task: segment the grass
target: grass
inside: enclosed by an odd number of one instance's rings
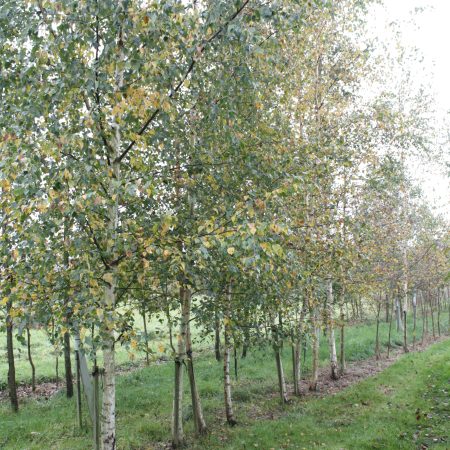
[[[384,372],[336,395],[322,399],[294,400],[292,405],[281,407],[276,393],[276,372],[272,353],[267,349],[251,349],[247,358],[239,361],[239,380],[234,383],[233,394],[239,427],[231,429],[223,425],[222,366],[214,360],[210,352],[201,352],[196,362],[196,372],[205,415],[212,432],[204,439],[196,442],[192,437],[193,424],[189,402],[188,382],[185,383],[185,430],[191,446],[196,449],[295,448],[365,449],[374,448],[419,448],[421,443],[443,449],[449,446],[445,431],[449,420],[450,343],[446,341],[431,347],[425,352],[406,355]],[[117,397],[117,436],[119,449],[146,449],[157,448],[170,439],[170,420],[173,372],[173,364],[157,364],[118,376]],[[50,399],[28,400],[17,415],[11,413],[6,402],[0,403],[0,449],[86,449],[92,447],[89,427],[79,430],[76,425],[75,401],[68,400],[61,393]],[[373,355],[374,339],[374,323],[366,323],[348,327],[346,335],[346,351],[348,360],[361,360]],[[326,342],[322,339],[320,356],[322,364],[326,364],[328,356]],[[287,347],[284,352],[285,373],[290,376],[290,353]],[[387,324],[381,324],[381,342],[386,344],[388,328]],[[401,336],[393,331],[393,341],[401,346]],[[25,365],[20,373],[23,379],[27,378]],[[282,417],[278,420],[270,420],[271,415]],[[420,416],[416,418],[417,408]]]
[[[343,391],[334,396],[306,401],[299,401],[290,407],[285,415],[279,420],[251,420],[244,430],[238,428],[213,433],[194,448],[225,449],[308,449],[315,448],[338,449],[406,449],[423,448],[448,449],[450,445],[449,435],[450,411],[450,344],[448,340],[432,346],[425,352],[404,355],[400,360],[380,374]]]
[[[31,342],[32,356],[36,369],[37,382],[52,381],[56,379],[56,358],[57,354],[59,358],[59,377],[64,378],[64,357],[62,353],[62,348],[56,349],[51,343],[48,335],[44,329],[31,329]],[[157,317],[153,317],[148,324],[148,330],[150,342],[150,347],[154,360],[165,356],[161,349],[168,347],[168,339],[166,321],[160,322]],[[23,384],[31,384],[31,368],[28,360],[26,343],[15,340],[15,355],[16,377],[18,383]],[[116,349],[116,361],[118,365],[126,368],[141,365],[145,358],[145,351],[139,349],[131,351],[123,346],[118,345]],[[0,389],[5,389],[8,369],[6,347],[6,334],[0,331]],[[135,326],[137,330],[143,331],[142,319],[139,315],[135,319]],[[98,354],[99,366],[102,362],[101,350]],[[194,329],[194,339],[197,334]],[[25,330],[22,336],[26,336]]]

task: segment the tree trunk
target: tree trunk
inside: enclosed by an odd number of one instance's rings
[[[71,363],[70,335],[68,331],[64,335],[64,342],[63,346],[65,366],[66,392],[66,398],[72,398],[74,391],[73,384],[73,379]],[[69,224],[68,217],[64,217],[64,233],[63,231],[64,246],[63,258],[64,262],[64,267],[66,271],[66,291],[64,299],[66,308],[69,300],[69,296],[70,280],[68,275],[69,273],[69,253],[68,249],[69,235]]]
[[[386,294],[385,299],[385,322],[388,323],[389,323],[390,319],[389,314],[390,307],[389,296],[390,295]]]
[[[27,349],[28,359],[31,367],[32,375],[32,390],[33,392],[37,389],[36,388],[35,366],[32,358],[31,347],[31,336],[30,332],[29,325],[26,326],[27,338]]]
[[[396,304],[395,310],[396,318],[397,332],[401,331],[403,328],[401,314],[401,308],[400,301],[397,294],[396,298],[395,299],[395,306]]]
[[[433,309],[433,305],[431,291],[427,291],[430,293],[428,295],[430,312],[432,327],[433,340],[434,339],[436,339],[435,327],[435,323]]]
[[[146,313],[145,308],[142,308],[141,314],[143,321],[144,332],[145,350],[146,365],[149,366],[149,355],[148,336],[147,324]]]
[[[301,357],[302,349],[305,343],[303,339],[303,331],[304,321],[306,310],[306,299],[304,299],[303,302],[297,329],[298,336],[296,338],[294,356],[294,362],[293,366],[294,376],[294,395],[298,396],[302,395],[301,388],[301,368],[302,366],[301,361]],[[304,347],[304,354],[306,351],[306,347]]]
[[[281,355],[281,344],[279,334],[278,326],[274,324],[272,326],[272,331],[273,347],[275,356],[277,371],[278,380],[280,397],[282,403],[287,403],[288,401],[286,385]]]
[[[215,310],[214,324],[215,338],[215,357],[217,361],[221,361],[220,344],[220,322],[217,310]]]
[[[329,351],[330,355],[330,362],[331,378],[334,380],[338,379],[338,367],[335,336],[333,314],[333,292],[332,281],[330,278],[327,282],[327,316],[328,322],[327,324],[329,332],[328,335]]]
[[[437,324],[438,334],[439,338],[441,336],[440,321],[441,308],[440,295],[440,291],[438,287],[437,292],[436,300],[437,304]]]
[[[72,398],[74,393],[73,384],[73,378],[71,362],[71,354],[70,339],[70,335],[68,331],[64,335],[64,352],[65,368],[66,390],[66,394],[67,398]]]
[[[311,347],[312,345],[312,370],[309,388],[310,391],[317,391],[318,387],[317,385],[318,381],[319,361],[319,350],[320,330],[318,324],[317,307],[315,306],[309,310],[312,317],[312,322],[313,330]]]
[[[102,450],[115,450],[116,446],[115,419],[115,358],[114,337],[114,333],[111,329],[105,338],[103,350],[104,365],[103,396],[101,416],[101,440]]]
[[[242,350],[241,358],[246,358],[250,341],[250,335],[248,326],[247,325],[244,329],[244,340]]]
[[[416,336],[417,316],[417,295],[415,290],[413,293],[412,301],[413,313],[413,350],[415,350],[416,344]]]
[[[448,286],[447,288],[447,294],[448,312],[448,321],[447,332],[450,333],[450,289]]]
[[[408,353],[409,351],[407,344],[407,323],[406,319],[407,317],[407,313],[405,309],[403,312],[404,334],[403,335],[403,349],[405,353]]]
[[[179,343],[178,348],[178,355],[175,361],[175,369],[174,392],[173,408],[172,419],[172,448],[178,448],[184,446],[184,434],[182,422],[182,411],[183,389],[183,375],[182,371],[183,369],[182,362],[179,358],[181,350]]]
[[[379,360],[381,355],[380,353],[379,334],[380,315],[381,309],[381,298],[377,306],[376,328],[375,350],[375,355],[377,360]]]
[[[394,312],[394,305],[395,301],[393,298],[392,306],[392,310],[389,324],[388,339],[387,353],[387,357],[388,359],[390,355],[391,345],[391,340],[392,328]]]
[[[423,346],[425,337],[426,333],[427,335],[427,330],[426,323],[427,325],[426,314],[427,316],[425,301],[425,297],[422,291],[421,292],[421,297],[420,295],[421,300],[422,320],[422,334],[421,343]]]
[[[234,416],[232,401],[231,390],[230,365],[231,339],[231,316],[232,284],[230,281],[228,288],[224,318],[224,367],[223,365],[224,372],[224,394],[226,418],[228,424],[232,426],[236,425],[237,422]]]
[[[11,301],[8,301],[6,305],[6,313],[7,311],[6,320],[7,344],[8,372],[8,384],[9,394],[12,410],[17,413],[19,408],[18,401],[16,380],[15,369],[14,349],[13,338],[13,326],[12,319],[10,315],[11,307]]]
[[[341,296],[342,296],[340,308],[340,319],[341,323],[340,336],[340,348],[339,365],[340,375],[342,376],[345,372],[345,365],[346,367],[345,360],[345,325],[344,304],[345,300],[344,299],[344,288],[342,288]]]
[[[185,288],[182,308],[184,317],[186,322],[186,343],[187,369],[189,378],[193,411],[194,423],[197,435],[205,435],[207,431],[206,421],[205,423],[203,412],[195,378],[193,359],[193,354],[191,337],[190,326],[191,293],[190,293],[189,289]]]
[[[186,306],[187,298],[185,285],[181,285],[180,289],[181,317],[177,349],[177,353],[175,359],[175,369],[174,392],[172,419],[172,445],[174,448],[178,448],[184,445],[185,441],[182,418],[183,390],[183,365],[186,356],[187,330],[189,318],[189,310]]]
[[[76,372],[76,376],[77,398],[76,396],[77,404],[77,417],[78,425],[81,430],[82,426],[82,414],[81,391],[81,375],[80,360],[79,351],[77,348],[75,351]]]
[[[114,331],[110,324],[105,321],[101,326],[101,330],[104,361],[104,369],[101,423],[101,442],[102,450],[116,450],[116,418],[115,391],[116,387],[115,372],[115,340]],[[111,139],[111,151],[110,158],[111,162],[106,168],[109,182],[108,187],[108,193],[110,200],[108,208],[107,226],[108,236],[106,247],[106,254],[112,255],[112,261],[118,260],[119,256],[117,251],[118,237],[120,226],[120,213],[119,206],[121,179],[121,169],[122,137],[120,120],[113,114],[111,124],[113,132]],[[118,278],[117,265],[105,265],[105,273],[103,278],[106,282],[104,300],[104,316],[113,314],[116,307],[116,289]],[[124,72],[123,63],[124,59],[122,26],[117,26],[117,63],[115,69],[115,77],[116,83],[113,93],[118,94],[122,90],[124,82]],[[123,2],[118,2],[118,9],[124,8]],[[110,149],[105,147],[105,152],[109,153]]]

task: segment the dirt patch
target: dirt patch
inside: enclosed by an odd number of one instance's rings
[[[22,384],[17,386],[17,392],[19,400],[24,398],[29,399],[44,399],[46,400],[53,396],[65,387],[65,384],[61,382],[57,384],[54,382],[43,382],[36,385],[36,389],[33,393],[31,385]],[[6,401],[10,398],[7,390],[0,390],[0,401]]]

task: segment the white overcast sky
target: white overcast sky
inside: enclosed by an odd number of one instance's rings
[[[384,4],[372,8],[369,21],[370,28],[375,31],[379,39],[389,45],[395,45],[392,39],[392,35],[389,31],[389,23],[396,22],[401,33],[403,44],[409,47],[416,47],[423,56],[423,62],[417,63],[413,70],[424,82],[429,84],[435,94],[437,115],[436,121],[443,121],[450,110],[450,0],[384,0]],[[411,170],[421,186],[430,203],[434,204],[438,211],[450,219],[450,178],[443,168],[425,164],[414,160],[411,164]],[[450,150],[448,146],[445,150],[446,160],[450,162]]]

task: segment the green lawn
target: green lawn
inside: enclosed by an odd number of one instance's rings
[[[36,369],[36,376],[38,381],[45,381],[54,380],[56,376],[56,358],[57,352],[51,343],[47,334],[43,329],[31,329],[32,355]],[[161,358],[163,354],[160,350],[168,347],[168,335],[166,322],[160,323],[158,319],[155,317],[148,322],[148,329],[149,337],[151,341],[149,345],[152,352],[153,358]],[[28,360],[26,344],[16,340],[14,341],[15,349],[16,378],[19,383],[31,383],[31,369]],[[145,352],[138,349],[132,351],[122,346],[118,345],[116,355],[117,364],[121,366],[133,366],[142,365],[145,358]],[[6,337],[5,333],[0,332],[0,389],[5,388],[6,384],[8,367],[7,363],[6,346]],[[59,348],[59,377],[64,378],[64,358],[61,352],[63,348]],[[142,332],[143,328],[141,316],[136,316],[135,321],[136,329]],[[101,351],[98,354],[99,365],[101,366],[102,356]],[[194,339],[197,333],[194,329]],[[25,330],[22,335],[26,337]]]
[[[246,359],[239,361],[239,380],[234,382],[233,396],[239,425],[231,430],[223,424],[221,367],[206,348],[198,357],[196,364],[198,383],[207,421],[212,433],[197,443],[192,436],[192,419],[188,398],[188,384],[186,379],[185,426],[190,446],[199,449],[229,448],[234,449],[257,448],[265,449],[300,448],[329,448],[362,449],[366,448],[405,449],[420,448],[420,442],[438,448],[449,448],[449,441],[442,441],[449,426],[450,340],[432,346],[424,353],[408,354],[384,372],[334,396],[321,399],[294,399],[292,404],[284,407],[279,405],[276,393],[276,372],[272,353],[265,349],[252,349]],[[118,449],[144,449],[159,448],[170,439],[170,418],[173,365],[169,363],[150,366],[118,377],[117,392]],[[7,403],[0,404],[0,449],[89,449],[91,444],[90,427],[80,430],[76,427],[75,402],[66,400],[62,393],[49,400],[30,400],[22,404],[18,415],[11,414]],[[373,355],[374,323],[352,326],[347,333],[347,355],[349,360],[360,360]],[[287,347],[284,352],[284,361],[288,379],[291,373],[290,352]],[[326,364],[327,356],[326,342],[322,338],[321,353],[322,364]],[[387,326],[382,324],[382,342],[386,342]],[[394,332],[393,340],[400,344],[402,338]],[[421,416],[416,420],[416,411],[419,407]],[[21,377],[26,378],[25,366]]]

